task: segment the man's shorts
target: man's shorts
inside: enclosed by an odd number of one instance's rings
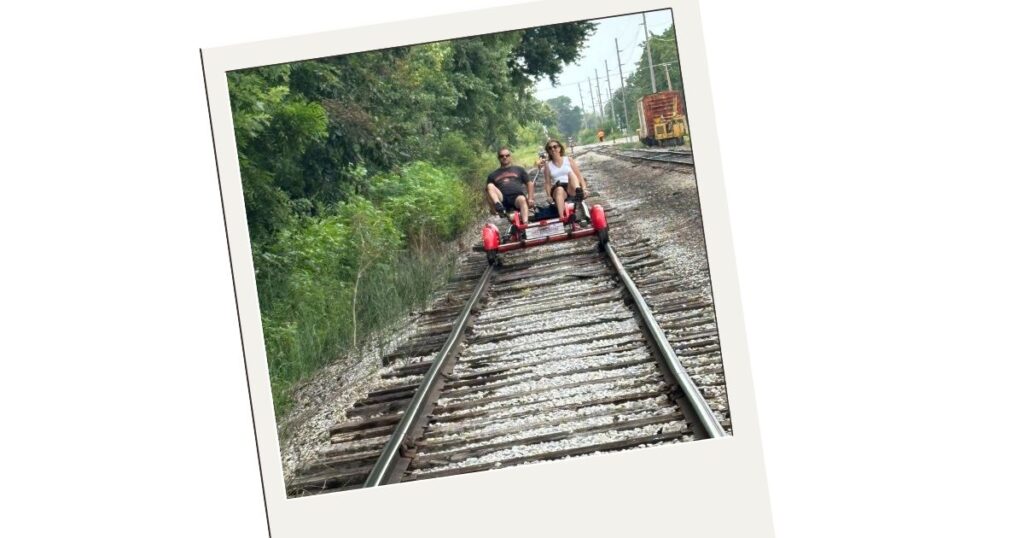
[[[506,210],[510,211],[519,210],[516,206],[515,202],[518,197],[522,196],[525,200],[526,196],[522,194],[514,193],[516,194],[503,194],[503,198],[502,203]]]

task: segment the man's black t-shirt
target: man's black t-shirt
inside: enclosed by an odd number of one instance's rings
[[[487,183],[494,183],[506,198],[517,195],[526,195],[526,186],[529,180],[528,174],[524,168],[514,165],[507,167],[499,168],[490,174],[487,179]]]

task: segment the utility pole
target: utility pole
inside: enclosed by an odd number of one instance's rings
[[[618,125],[618,123],[614,109],[614,103],[613,96],[610,84],[610,73],[607,60],[605,60],[606,74],[607,90],[608,88],[609,105],[612,115],[613,124]]]
[[[617,37],[615,39],[615,43],[619,69],[620,83],[622,90],[622,95],[623,109],[625,128],[628,132],[628,113],[626,97],[626,89],[622,72],[621,53],[618,47]]]
[[[595,67],[595,82],[597,89],[597,102],[599,106],[599,116],[603,122],[604,119],[603,112],[603,103],[600,91],[599,78],[597,69]]]
[[[650,36],[647,29],[646,18],[645,14],[642,13],[643,23],[645,38],[645,46],[648,62],[652,87],[652,93],[657,93],[657,90],[654,72],[652,57],[650,49]]]
[[[588,123],[586,117],[585,109],[585,105],[581,88],[579,83],[577,84],[581,103],[581,109],[583,113],[584,128],[587,128]]]
[[[668,87],[669,92],[670,91],[674,88],[672,88],[672,84],[669,72],[669,68],[668,64],[663,64],[664,69]]]
[[[592,104],[592,108],[595,112],[594,113],[596,117],[596,108],[594,105],[593,88],[593,87],[590,81],[590,79],[588,76],[588,89],[590,93],[590,96]],[[595,128],[596,130],[596,125]]]

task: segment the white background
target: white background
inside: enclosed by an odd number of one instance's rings
[[[769,3],[718,0],[701,5],[777,536],[1021,536],[1024,525],[1011,511],[1022,506],[1021,378],[1022,264],[1024,111],[1020,53],[1024,48],[1021,9],[1006,3],[865,2],[845,4],[784,0]],[[190,536],[257,536],[266,531],[198,49],[458,11],[460,1],[345,4],[338,2],[228,2],[212,7],[191,1],[149,10],[129,3],[8,8],[0,25],[2,189],[0,193],[0,327],[3,507],[0,534],[7,536],[141,535]],[[478,1],[481,8],[510,2]]]

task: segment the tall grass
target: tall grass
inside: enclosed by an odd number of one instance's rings
[[[425,304],[436,287],[447,280],[453,267],[453,258],[440,250],[405,251],[396,253],[393,263],[376,267],[366,274],[354,302],[351,285],[326,283],[317,286],[311,283],[306,293],[279,301],[263,320],[275,406],[279,415],[287,411],[292,404],[289,394],[294,383],[305,378],[331,362],[338,355],[374,345],[382,334],[386,334],[413,309]],[[354,328],[360,340],[354,341]],[[357,307],[353,321],[353,304]]]
[[[424,163],[412,163],[400,172],[374,177],[366,199],[355,195],[326,215],[298,218],[276,236],[274,243],[253,251],[257,269],[257,282],[275,409],[279,416],[290,409],[292,387],[344,354],[356,352],[376,343],[377,335],[385,334],[411,310],[424,304],[438,286],[446,281],[453,268],[455,253],[445,244],[459,235],[479,210],[479,200],[455,173]]]

